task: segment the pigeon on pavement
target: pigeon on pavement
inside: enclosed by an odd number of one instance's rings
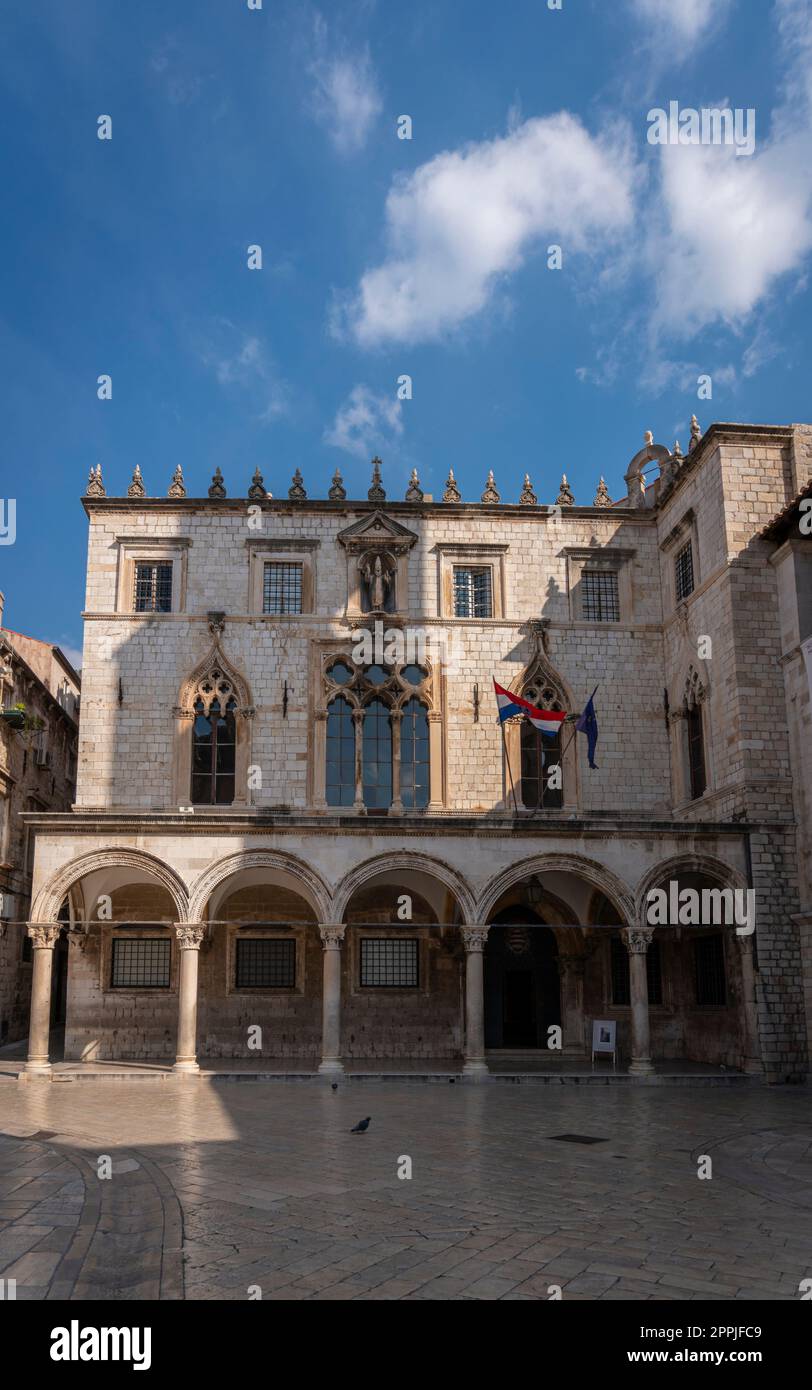
[[[353,1133],[359,1133],[366,1132],[370,1123],[371,1117],[366,1117],[359,1122],[350,1132]]]

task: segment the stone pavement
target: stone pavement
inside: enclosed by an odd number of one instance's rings
[[[550,1285],[561,1285],[564,1300],[798,1299],[801,1279],[812,1278],[812,1095],[807,1088],[665,1088],[418,1085],[395,1081],[342,1083],[336,1091],[317,1081],[235,1084],[182,1079],[159,1085],[113,1080],[98,1084],[8,1083],[0,1086],[0,1279],[16,1280],[16,1298],[133,1299],[276,1299],[547,1299]],[[696,1177],[700,1153],[713,1159],[712,1180]],[[366,1113],[373,1117],[366,1135],[348,1131]],[[112,1179],[97,1177],[105,1155],[112,1161]],[[562,1141],[561,1134],[599,1139],[593,1144]],[[412,1178],[400,1179],[405,1157],[411,1159]]]

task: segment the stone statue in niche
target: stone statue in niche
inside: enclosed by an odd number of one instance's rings
[[[390,556],[376,552],[369,552],[359,561],[359,570],[364,581],[367,611],[390,611],[392,605],[394,568]]]

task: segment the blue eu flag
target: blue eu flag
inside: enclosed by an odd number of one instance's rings
[[[576,731],[586,733],[588,741],[588,762],[590,769],[597,770],[597,766],[594,761],[594,754],[598,736],[598,724],[594,706],[594,691],[575,724]]]

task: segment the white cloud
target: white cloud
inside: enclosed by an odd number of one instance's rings
[[[773,289],[779,277],[798,271],[812,246],[812,163],[808,157],[812,134],[812,84],[804,81],[812,52],[812,19],[808,8],[795,0],[780,0],[777,9],[784,46],[786,103],[774,115],[769,139],[757,130],[756,150],[751,156],[737,157],[733,145],[660,146],[660,216],[651,219],[647,261],[656,281],[657,297],[654,325],[688,337],[717,320],[738,328]]]
[[[243,333],[228,321],[221,320],[214,325],[207,339],[199,348],[199,355],[204,364],[213,371],[219,384],[229,388],[241,387],[246,390],[257,411],[257,418],[263,423],[269,423],[291,413],[291,388],[278,371],[260,336]]]
[[[676,40],[686,46],[686,51],[707,34],[711,28],[721,21],[729,10],[730,0],[631,0],[632,8],[639,20],[647,26],[652,37],[662,41],[663,46]]]
[[[561,244],[565,255],[601,249],[605,239],[629,224],[632,214],[632,164],[625,138],[619,130],[594,140],[578,120],[565,113],[528,120],[504,137],[442,153],[410,175],[397,177],[385,202],[387,253],[383,264],[367,271],[344,312],[344,322],[363,346],[390,341],[412,342],[435,339],[484,309],[500,277],[516,271],[531,251],[549,243]]]
[[[327,25],[322,17],[317,16],[315,37],[316,55],[308,68],[313,84],[310,99],[313,114],[326,130],[333,146],[341,155],[353,155],[363,148],[374,122],[382,110],[382,103],[368,47],[354,51],[341,44],[330,53]]]
[[[354,387],[345,401],[340,407],[332,425],[324,434],[324,442],[361,459],[368,459],[372,454],[379,453],[403,433],[402,402],[395,397],[377,395],[363,383]]]

